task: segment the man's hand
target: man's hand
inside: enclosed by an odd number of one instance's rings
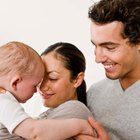
[[[88,121],[93,128],[93,130],[94,128],[97,134],[97,138],[95,135],[95,137],[87,135],[79,135],[73,138],[76,140],[111,140],[109,137],[109,136],[105,130],[101,125],[100,123],[96,121],[92,118],[90,117],[88,120]]]
[[[94,120],[94,119],[90,117],[89,116],[88,121],[93,128],[94,128],[97,133],[97,138],[89,139],[86,140],[111,140],[108,134],[99,122]],[[80,140],[80,139],[79,138],[79,140]],[[82,140],[82,139],[81,138],[81,140]]]

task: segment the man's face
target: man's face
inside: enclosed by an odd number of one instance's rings
[[[107,77],[111,79],[121,79],[119,80],[127,79],[130,77],[131,77],[135,78],[136,74],[140,73],[138,72],[140,67],[140,54],[138,48],[140,46],[133,46],[129,44],[129,42],[128,38],[123,38],[122,35],[123,29],[123,25],[121,22],[115,21],[107,24],[97,24],[93,22],[91,22],[91,40],[93,44],[95,47],[95,60],[98,64],[99,63],[103,64],[105,71]],[[139,69],[138,67],[139,65]]]

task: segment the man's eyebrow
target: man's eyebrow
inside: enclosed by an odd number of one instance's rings
[[[119,43],[109,42],[111,41],[107,42],[104,42],[99,44],[99,46],[110,45],[119,45]],[[91,40],[91,43],[95,46],[96,46],[94,42]]]
[[[101,45],[99,46],[110,45],[119,45],[119,43],[109,42],[105,42],[98,45]]]

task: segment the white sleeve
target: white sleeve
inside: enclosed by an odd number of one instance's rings
[[[44,114],[43,118],[52,119],[66,119],[73,118],[86,119],[90,116],[92,116],[91,112],[89,110],[82,102],[75,100],[70,100],[72,101],[68,101],[60,105],[56,108],[52,109],[53,110],[49,109],[50,110],[46,111],[46,118],[45,115],[45,111]]]
[[[24,120],[30,117],[29,116],[27,113],[26,114],[23,108],[20,104],[11,93],[7,92],[3,94],[0,94],[0,122],[7,128],[10,133],[14,132],[13,131],[16,127],[18,125]]]

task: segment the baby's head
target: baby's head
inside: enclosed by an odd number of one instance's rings
[[[5,90],[8,91],[10,91],[16,98],[19,102],[25,102],[30,98],[31,98],[34,92],[36,92],[36,88],[37,86],[41,81],[43,77],[44,73],[44,66],[40,56],[39,55],[34,49],[27,45],[23,43],[19,42],[10,42],[0,47],[0,87]]]

